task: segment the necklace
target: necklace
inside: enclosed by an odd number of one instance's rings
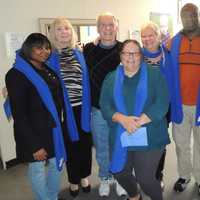
[[[45,68],[44,70],[46,74],[47,74],[49,79],[55,80],[56,78],[56,77],[49,69]]]

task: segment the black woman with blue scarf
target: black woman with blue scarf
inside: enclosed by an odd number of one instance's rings
[[[161,33],[159,28],[158,25],[151,21],[146,23],[141,27],[141,40],[143,45],[143,49],[144,61],[148,64],[154,67],[160,68],[160,70],[165,77],[167,81],[168,87],[170,91],[173,86],[174,81],[173,80],[173,70],[170,58],[170,54],[169,52],[163,44],[161,44]],[[163,188],[164,188],[163,176],[164,166],[166,154],[166,148],[160,160],[159,165],[156,174],[156,178],[160,181],[162,189]],[[170,106],[169,109],[166,115],[166,118],[169,125],[171,118]]]
[[[68,153],[68,159],[66,165],[68,176],[69,184],[69,191],[72,197],[76,197],[79,193],[79,184],[81,187],[83,192],[89,193],[91,188],[88,177],[90,176],[91,172],[92,148],[92,140],[90,132],[90,117],[91,113],[90,98],[90,93],[89,80],[87,68],[83,54],[77,46],[77,40],[75,32],[70,22],[65,18],[56,18],[51,27],[51,41],[54,46],[54,50],[52,55],[49,61],[53,64],[55,61],[59,64],[53,66],[59,66],[56,70],[61,78],[67,92],[69,99],[69,103],[76,123],[73,128],[78,134],[78,141],[72,141],[68,134],[64,134],[65,139],[66,143],[66,149]]]
[[[155,176],[158,164],[162,155],[166,145],[170,143],[165,116],[167,112],[169,104],[169,99],[167,85],[165,80],[159,69],[150,67],[143,61],[142,50],[138,42],[134,40],[125,40],[120,51],[121,64],[117,67],[117,70],[109,74],[106,78],[104,82],[100,100],[100,104],[103,115],[110,127],[110,137],[112,145],[112,157],[110,165],[110,170],[114,175],[117,180],[127,192],[129,196],[129,200],[141,200],[142,197],[137,188],[137,183],[139,183],[142,190],[153,200],[162,200],[162,190],[159,182]],[[134,168],[135,175],[131,174]]]
[[[16,58],[12,68],[6,73],[6,86],[7,88],[11,112],[14,122],[14,134],[16,145],[16,151],[17,157],[20,162],[28,162],[28,175],[32,188],[36,200],[57,200],[58,193],[60,188],[60,176],[63,165],[67,159],[67,155],[63,138],[63,134],[67,131],[62,127],[65,122],[67,127],[70,123],[75,124],[69,104],[66,99],[67,94],[61,81],[54,68],[48,61],[48,59],[51,53],[51,45],[47,37],[39,33],[31,33],[26,39],[21,48],[16,54]],[[71,127],[68,132],[73,141],[77,141],[77,134]],[[64,120],[65,114],[66,113],[71,116],[72,120]]]

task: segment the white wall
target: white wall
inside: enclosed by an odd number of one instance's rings
[[[10,67],[12,62],[12,59],[7,58],[5,46],[5,39],[4,37],[6,32],[27,32],[29,33],[39,31],[38,18],[50,18],[60,16],[65,16],[69,18],[95,19],[97,15],[102,12],[109,11],[113,13],[119,20],[119,39],[124,41],[128,36],[128,29],[130,28],[139,29],[142,23],[148,20],[150,12],[166,12],[171,14],[175,19],[177,8],[177,2],[174,0],[162,1],[164,0],[73,0],[33,0],[0,0],[0,11],[1,15],[0,22],[0,74],[1,72],[0,81],[0,88],[2,88],[4,84],[4,76],[6,72]],[[15,157],[14,150],[13,141],[13,137],[11,125],[6,120],[3,113],[2,106],[0,106],[0,149],[3,159],[7,161]],[[0,96],[0,105],[2,105],[3,100]]]

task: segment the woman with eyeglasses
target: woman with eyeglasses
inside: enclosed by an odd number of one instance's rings
[[[120,53],[121,63],[117,68],[117,70],[109,74],[104,81],[100,101],[100,106],[104,117],[108,122],[110,129],[110,137],[112,145],[112,157],[110,165],[110,170],[114,175],[117,180],[127,192],[129,196],[129,200],[141,200],[142,197],[137,188],[137,182],[140,185],[142,190],[153,200],[163,200],[162,193],[160,184],[155,175],[157,167],[166,145],[170,143],[165,116],[167,112],[169,103],[168,90],[165,80],[159,69],[148,66],[143,60],[142,50],[138,42],[134,40],[124,40]],[[131,174],[134,168],[135,175]]]

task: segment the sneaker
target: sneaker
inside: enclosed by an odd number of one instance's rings
[[[104,197],[102,196],[107,197],[108,197],[110,193],[110,188],[109,179],[105,178],[101,179],[101,180],[99,188],[99,196]]]
[[[115,184],[115,179],[113,177],[109,177],[108,180],[109,184],[111,185]]]
[[[179,178],[174,185],[174,190],[177,192],[181,192],[185,190],[187,186],[187,185],[190,181],[190,179]]]
[[[123,187],[115,180],[116,192],[118,196],[126,196],[127,194],[127,193]]]

